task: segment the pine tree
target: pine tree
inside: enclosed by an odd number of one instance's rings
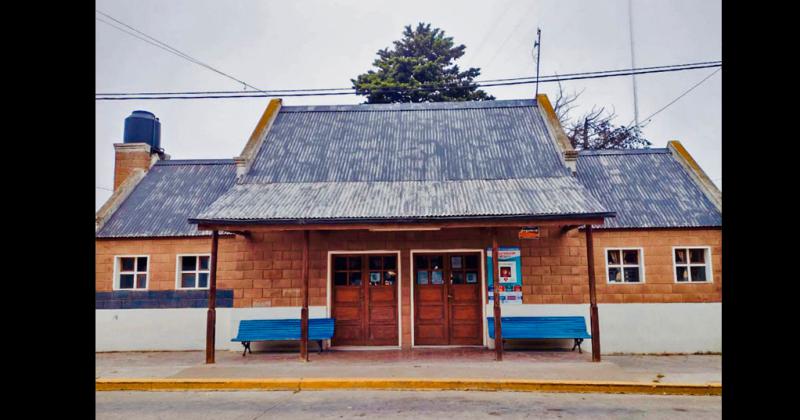
[[[394,41],[394,49],[385,48],[377,52],[378,57],[373,64],[377,69],[358,75],[356,79],[351,79],[357,94],[367,96],[367,103],[389,103],[466,101],[477,100],[494,100],[494,97],[479,89],[474,80],[480,73],[480,68],[470,68],[462,72],[454,61],[463,56],[466,48],[463,44],[454,47],[453,38],[445,36],[445,32],[437,28],[431,29],[431,24],[419,23],[415,30],[409,25],[405,27],[402,40]]]

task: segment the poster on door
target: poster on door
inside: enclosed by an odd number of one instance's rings
[[[523,304],[521,265],[521,251],[519,247],[498,247],[499,256],[498,260],[499,270],[499,283],[498,288],[501,304]],[[492,249],[487,247],[487,268],[488,302],[493,304],[494,300],[493,262]]]

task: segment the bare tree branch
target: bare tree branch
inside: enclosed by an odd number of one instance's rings
[[[617,127],[612,123],[617,117],[614,106],[610,112],[604,107],[594,106],[580,117],[574,120],[570,118],[571,111],[577,107],[577,100],[583,92],[565,93],[559,81],[559,89],[556,99],[554,110],[572,145],[576,150],[587,149],[614,149],[637,148],[649,146],[650,142],[642,136],[641,127]]]

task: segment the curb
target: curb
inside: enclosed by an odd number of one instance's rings
[[[349,390],[358,389],[414,391],[433,390],[546,392],[584,393],[642,394],[671,395],[701,395],[720,396],[722,392],[721,383],[698,384],[603,381],[532,380],[520,379],[437,379],[415,378],[298,378],[252,379],[221,378],[153,379],[149,378],[133,379],[105,379],[101,378],[96,380],[96,391],[217,391],[240,390],[285,391],[318,390]]]

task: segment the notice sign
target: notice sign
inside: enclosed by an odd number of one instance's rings
[[[538,239],[539,237],[539,227],[523,227],[519,232],[518,234],[518,238],[521,239]]]
[[[501,304],[522,304],[521,252],[519,247],[499,247],[499,257],[498,261],[499,269],[499,283],[498,288]],[[488,273],[487,277],[488,281],[489,303],[493,303],[494,293],[492,249],[488,247],[487,252],[487,269]]]

